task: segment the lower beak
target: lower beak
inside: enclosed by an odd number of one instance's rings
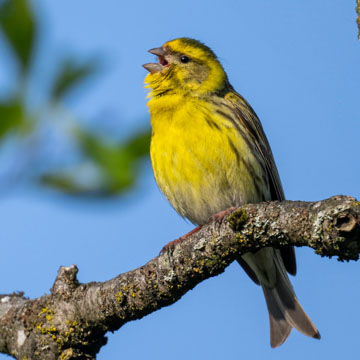
[[[161,64],[157,63],[148,63],[143,65],[143,67],[151,73],[155,73],[160,72],[162,71],[163,67]]]
[[[150,53],[155,55],[158,56],[159,60],[159,63],[148,63],[143,65],[143,67],[151,73],[155,73],[160,72],[164,69],[164,66],[168,65],[166,60],[165,59],[166,51],[161,47],[157,48],[154,48],[149,50]]]

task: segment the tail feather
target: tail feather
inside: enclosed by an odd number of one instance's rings
[[[315,338],[320,339],[320,335],[319,332],[300,304],[297,298],[286,273],[283,268],[281,261],[277,253],[274,258],[277,276],[276,286],[271,291],[278,305],[283,312],[286,319],[290,325],[305,335]]]
[[[262,287],[266,301],[269,315],[270,327],[270,339],[271,347],[276,347],[280,345],[286,340],[290,333],[293,327],[303,334],[320,340],[320,334],[316,327],[305,312],[298,300],[289,279],[279,250],[268,248],[264,248],[256,253],[250,254],[245,254],[240,264],[246,262],[252,273],[253,277],[255,276]]]
[[[268,310],[269,315],[270,327],[270,343],[272,348],[280,346],[287,338],[290,334],[292,328],[289,324],[284,314],[283,310],[279,307],[278,302],[276,298],[273,293],[273,289],[270,289],[264,286],[262,286]]]

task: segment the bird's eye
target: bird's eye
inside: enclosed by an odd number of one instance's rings
[[[188,56],[184,55],[182,57],[181,55],[180,61],[183,63],[187,63],[191,61],[189,60],[191,60]]]

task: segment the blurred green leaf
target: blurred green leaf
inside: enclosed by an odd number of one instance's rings
[[[71,167],[63,167],[59,169],[57,164],[53,163],[52,154],[47,159],[41,148],[45,143],[43,136],[47,137],[46,132],[50,130],[53,140],[58,138],[47,126],[46,120],[52,115],[62,114],[63,107],[59,108],[56,104],[69,94],[78,86],[91,76],[98,72],[102,63],[97,59],[80,62],[73,58],[65,56],[59,64],[49,92],[49,96],[46,103],[38,109],[27,108],[24,104],[29,104],[24,80],[30,80],[28,71],[33,57],[35,56],[38,25],[32,10],[32,0],[0,0],[0,28],[14,55],[13,61],[18,61],[22,77],[18,77],[17,92],[22,99],[8,95],[6,100],[0,100],[0,140],[16,130],[16,136],[25,138],[33,135],[29,146],[37,148],[31,161],[36,164],[37,156],[41,157],[39,170],[35,170],[34,176],[41,184],[71,195],[99,197],[116,195],[129,190],[134,186],[139,175],[140,161],[149,154],[150,131],[142,131],[122,142],[117,142],[84,129],[76,129],[74,138],[68,139],[69,133],[67,128],[59,138],[61,143],[63,134],[76,153],[71,159],[79,159],[79,151],[81,160],[74,164],[70,158]]]
[[[135,185],[138,167],[138,159],[144,158],[149,153],[150,135],[149,131],[140,133],[133,136],[124,144],[114,144],[109,141],[83,129],[77,129],[75,133],[79,145],[87,161],[91,161],[99,173],[90,175],[93,179],[89,179],[89,173],[85,174],[81,169],[81,165],[71,171],[64,171],[60,173],[44,175],[41,179],[42,183],[61,191],[72,195],[93,196],[111,196],[128,190]],[[86,179],[85,183],[82,178]]]
[[[126,145],[126,147],[131,154],[132,154],[133,158],[136,158],[144,156],[148,154],[149,153],[151,134],[151,132],[152,131],[148,130],[141,133],[135,135],[129,139]]]
[[[2,138],[11,130],[17,127],[22,124],[24,120],[22,107],[20,103],[16,101],[11,101],[7,103],[0,103],[0,138]]]
[[[70,175],[64,174],[59,174],[61,173],[57,174],[46,174],[42,176],[41,175],[40,182],[43,184],[61,191],[65,193],[72,194],[78,194],[84,191],[83,186],[79,186]]]
[[[56,101],[65,96],[75,87],[81,82],[88,78],[92,75],[96,73],[99,68],[99,65],[97,61],[90,61],[84,64],[80,64],[76,63],[71,59],[67,59],[62,62],[59,68],[57,75],[55,79],[51,96],[52,100]]]
[[[0,25],[10,45],[14,51],[21,65],[23,70],[27,70],[31,60],[31,58],[35,36],[36,26],[34,17],[28,0],[6,0],[0,4]]]
[[[84,154],[88,157],[103,171],[104,175],[107,180],[108,192],[111,193],[122,191],[130,187],[134,184],[135,178],[134,164],[133,162],[134,158],[130,150],[120,145],[111,144],[110,142],[84,130],[77,130],[77,136],[78,140]]]

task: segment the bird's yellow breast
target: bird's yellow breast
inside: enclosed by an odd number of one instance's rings
[[[160,188],[177,212],[194,223],[199,224],[205,223],[211,215],[233,206],[238,206],[244,203],[261,201],[268,196],[260,193],[256,181],[264,181],[261,167],[251,151],[248,144],[230,120],[231,114],[227,117],[216,112],[214,106],[211,102],[195,97],[174,94],[150,99],[149,104],[153,133],[151,144],[151,160],[156,180]]]

